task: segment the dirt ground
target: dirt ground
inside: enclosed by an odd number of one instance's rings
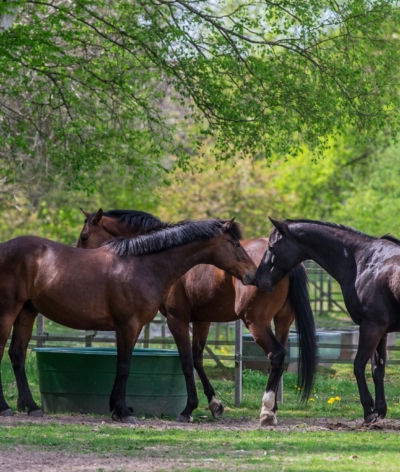
[[[62,452],[42,451],[34,451],[24,446],[17,446],[0,451],[0,472],[7,472],[72,472],[79,471],[114,472],[118,471],[131,472],[136,471],[141,472],[183,470],[189,467],[195,467],[212,469],[212,464],[189,459],[163,458],[139,459],[135,457],[123,457],[110,454],[110,456],[104,455]],[[139,420],[136,426],[117,424],[107,417],[89,417],[84,415],[80,416],[47,415],[43,418],[36,420],[21,414],[10,418],[0,418],[0,424],[20,424],[26,422],[38,421],[42,423],[81,424],[91,426],[95,428],[109,424],[116,428],[145,428],[149,427],[159,429],[195,429],[207,432],[215,428],[236,431],[253,430],[260,429],[258,420],[219,419],[218,423],[206,421],[187,425],[156,419],[145,419]],[[263,429],[272,429],[280,431],[293,431],[297,430],[308,431],[336,430],[341,431],[376,429],[382,431],[400,431],[400,420],[384,420],[368,427],[363,425],[363,420],[351,421],[328,419],[312,419],[297,420],[281,419],[278,426]],[[218,463],[217,468],[221,471],[225,469]]]

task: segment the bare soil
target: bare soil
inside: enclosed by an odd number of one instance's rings
[[[38,451],[26,446],[19,445],[5,450],[0,450],[0,472],[7,472],[60,472],[83,471],[110,472],[119,471],[123,472],[178,471],[182,471],[190,467],[196,467],[209,470],[213,470],[212,459],[200,460],[175,458],[141,458],[116,455],[112,453],[100,456],[93,453],[86,454],[57,451]],[[260,429],[258,420],[222,418],[217,422],[211,422],[207,419],[191,424],[184,424],[158,419],[140,419],[135,426],[115,423],[108,417],[92,417],[85,415],[47,415],[43,418],[35,419],[22,414],[12,417],[0,418],[0,424],[19,425],[36,421],[43,423],[76,424],[92,426],[96,430],[99,426],[111,425],[115,428],[139,428],[201,430],[208,432],[214,428],[230,430],[255,430]],[[352,421],[318,418],[300,420],[280,419],[278,426],[263,428],[281,431],[313,431],[330,430],[345,431],[370,429],[384,431],[400,431],[400,420],[383,420],[369,426],[365,426],[362,420]],[[221,471],[225,470],[225,466],[219,462],[214,465]],[[231,463],[226,469],[234,470]]]

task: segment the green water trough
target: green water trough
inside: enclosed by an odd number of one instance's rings
[[[45,413],[59,413],[64,412],[109,414],[109,399],[114,382],[116,373],[117,352],[115,348],[72,348],[45,347],[33,349],[36,353],[42,404],[42,408]],[[178,350],[137,348],[133,353],[130,373],[127,385],[126,401],[128,406],[132,408],[135,415],[175,416],[179,414],[185,406],[187,397],[184,377],[182,373]]]

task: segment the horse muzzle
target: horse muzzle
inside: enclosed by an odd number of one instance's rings
[[[254,273],[249,273],[245,275],[241,280],[244,286],[245,285],[255,285],[256,278],[256,274]]]
[[[260,283],[260,281],[256,279],[254,283],[255,286],[260,290],[264,292],[271,293],[273,290],[273,285],[271,280],[270,280],[265,283]]]

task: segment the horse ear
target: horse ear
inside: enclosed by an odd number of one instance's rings
[[[83,213],[86,218],[89,217],[90,214],[91,213],[84,210],[81,208],[80,209],[82,213]]]
[[[283,221],[275,220],[272,218],[268,217],[271,222],[279,232],[283,235],[285,235],[289,233],[288,224]]]
[[[235,217],[234,217],[231,219],[226,221],[223,226],[223,231],[229,231],[232,227],[233,223],[235,219]]]
[[[95,214],[90,222],[93,225],[98,225],[103,215],[103,210],[100,208]]]

